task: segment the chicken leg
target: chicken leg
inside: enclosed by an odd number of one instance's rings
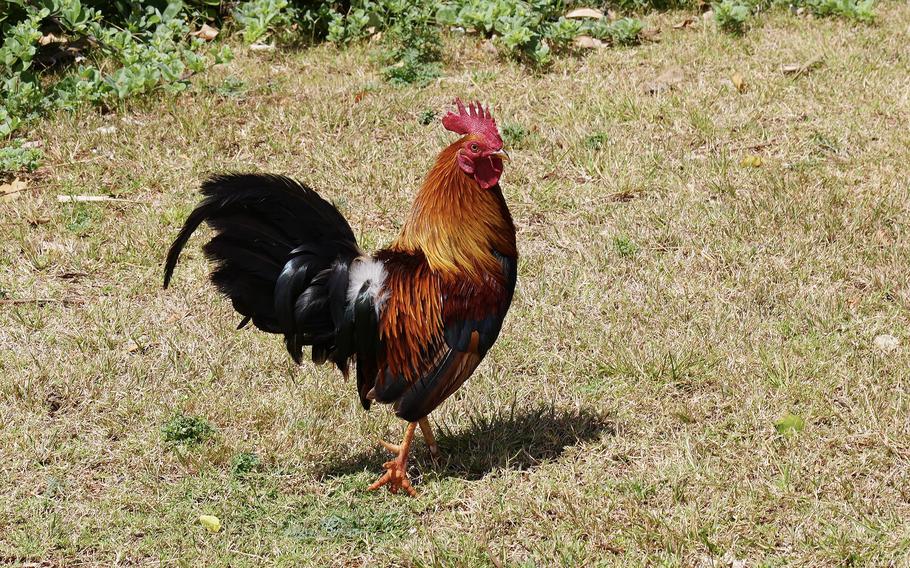
[[[400,447],[381,440],[381,444],[391,452],[397,454],[395,458],[382,465],[387,471],[375,482],[369,486],[368,490],[375,490],[387,484],[390,491],[395,494],[402,488],[412,497],[416,496],[416,492],[412,486],[408,477],[407,469],[408,456],[418,422],[409,422]]]
[[[440,452],[433,433],[431,426],[427,417],[424,417],[418,421],[420,428],[432,457],[435,459],[439,457]]]

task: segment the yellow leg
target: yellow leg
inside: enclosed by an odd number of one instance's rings
[[[408,455],[418,422],[411,422],[407,426],[402,444],[398,446],[381,441],[382,445],[398,456],[382,465],[387,471],[375,482],[369,486],[367,490],[375,490],[387,484],[390,491],[395,494],[402,488],[411,496],[416,496],[416,492],[410,483],[407,472]]]
[[[432,457],[437,458],[439,455],[439,449],[434,436],[431,426],[427,417],[424,417],[418,421],[421,430]]]

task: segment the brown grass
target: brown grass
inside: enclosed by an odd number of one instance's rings
[[[910,566],[910,391],[908,313],[910,306],[910,95],[910,11],[906,3],[885,3],[875,27],[773,14],[740,40],[703,27],[673,31],[678,12],[651,17],[664,31],[661,42],[566,59],[542,76],[496,60],[469,40],[453,40],[445,77],[425,89],[383,86],[363,48],[241,55],[234,63],[200,76],[186,96],[46,120],[30,134],[44,143],[47,167],[29,179],[30,193],[0,209],[0,483],[0,563],[63,565],[740,566]],[[275,336],[234,329],[238,318],[205,281],[206,264],[194,239],[169,291],[160,290],[163,252],[196,199],[195,189],[207,172],[257,169],[297,176],[337,202],[368,249],[391,241],[434,154],[451,137],[438,124],[420,125],[423,109],[441,110],[456,95],[490,101],[501,126],[520,125],[528,134],[514,144],[503,188],[519,227],[521,261],[517,297],[500,340],[472,380],[434,415],[446,459],[435,465],[420,445],[414,469],[419,499],[363,492],[385,459],[374,440],[399,435],[402,426],[384,407],[364,414],[353,388],[326,368],[294,367]],[[177,411],[210,422],[216,433],[200,445],[171,448],[161,430]],[[57,194],[103,194],[129,198],[138,203],[60,204]],[[666,93],[646,94],[645,85],[673,66],[682,69],[682,82]],[[232,474],[232,462],[240,452],[256,452],[262,465],[244,477]],[[806,420],[804,431],[781,437],[773,424],[790,411]],[[819,55],[823,65],[801,76],[784,75],[781,64],[806,62]],[[872,345],[878,334],[894,334],[901,345],[887,354]],[[201,513],[218,515],[224,529],[211,535],[196,520]],[[244,81],[241,93],[216,93],[229,77]],[[747,81],[741,94],[728,81],[735,70]],[[740,165],[755,154],[761,167]]]

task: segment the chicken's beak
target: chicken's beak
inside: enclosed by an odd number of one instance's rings
[[[509,155],[503,148],[499,150],[491,153],[490,155],[499,157],[502,161],[507,161],[511,160]]]

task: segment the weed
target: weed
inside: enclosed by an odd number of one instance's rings
[[[588,136],[585,140],[585,146],[591,149],[596,150],[602,149],[608,140],[608,134],[601,132]]]
[[[38,148],[28,146],[24,146],[21,140],[14,140],[7,146],[0,148],[0,172],[15,172],[21,170],[33,171],[39,167],[44,153]]]
[[[205,418],[198,416],[188,416],[180,412],[175,412],[161,428],[162,437],[164,442],[169,445],[196,445],[201,443],[213,435],[214,429]]]
[[[55,0],[41,4],[13,2],[4,16],[7,20],[0,51],[0,111],[0,137],[6,137],[25,123],[50,110],[59,109],[71,110],[85,103],[110,103],[160,89],[171,94],[186,90],[189,76],[202,71],[212,63],[227,60],[231,55],[226,46],[214,53],[213,59],[202,53],[204,40],[189,35],[189,21],[182,2],[169,3],[163,10],[151,5],[132,11],[117,24],[109,22],[102,10],[85,6],[78,0]],[[103,61],[72,66],[59,73],[40,73],[39,68],[55,69],[57,62],[68,57],[65,47],[73,45],[77,52],[95,49]],[[56,26],[61,37],[46,35],[43,30],[50,25]]]
[[[442,73],[440,64],[442,45],[438,27],[434,26],[432,9],[426,3],[407,4],[390,4],[388,17],[392,24],[384,35],[384,45],[379,57],[380,62],[385,65],[382,71],[383,77],[392,84],[403,85],[410,84],[425,85]]]
[[[739,35],[745,32],[746,25],[752,14],[752,9],[750,5],[740,0],[722,0],[721,2],[713,4],[714,19],[720,29],[727,32]]]
[[[521,146],[529,134],[528,130],[520,124],[512,122],[510,122],[503,125],[501,132],[504,141],[508,147],[516,148]]]
[[[223,83],[214,89],[215,93],[221,96],[235,98],[240,97],[247,91],[247,85],[243,80],[233,77],[227,77]]]
[[[93,225],[96,215],[93,209],[88,205],[81,203],[77,203],[71,209],[71,214],[65,225],[68,230],[79,236],[86,236]]]
[[[419,121],[421,125],[427,126],[431,124],[435,121],[437,114],[435,110],[429,109],[424,109],[420,114]]]
[[[875,18],[874,8],[875,0],[802,0],[795,3],[806,8],[815,15],[820,16],[836,16],[868,23],[873,21]]]
[[[258,455],[252,452],[241,452],[234,457],[231,463],[231,473],[236,478],[242,478],[261,469],[261,461]]]
[[[252,0],[239,4],[232,14],[239,27],[239,31],[245,43],[250,44],[257,42],[276,30],[290,25],[294,19],[295,13],[289,4],[288,0]]]
[[[634,256],[639,250],[637,245],[627,237],[623,236],[616,236],[613,241],[614,247],[619,255],[620,257],[627,258]]]
[[[518,0],[501,0],[491,3],[478,0],[462,0],[444,4],[438,9],[437,18],[444,25],[472,31],[492,38],[503,52],[509,56],[542,67],[551,64],[554,54],[571,49],[574,39],[582,34],[608,40],[615,44],[629,45],[636,42],[643,25],[638,19],[624,18],[612,23],[607,18],[591,21],[582,21],[564,18],[564,3],[558,0],[539,0],[529,3]]]
[[[617,20],[611,24],[606,29],[606,35],[608,35],[614,45],[622,45],[626,46],[639,43],[639,36],[644,27],[644,23],[640,20],[633,18],[626,17]]]

